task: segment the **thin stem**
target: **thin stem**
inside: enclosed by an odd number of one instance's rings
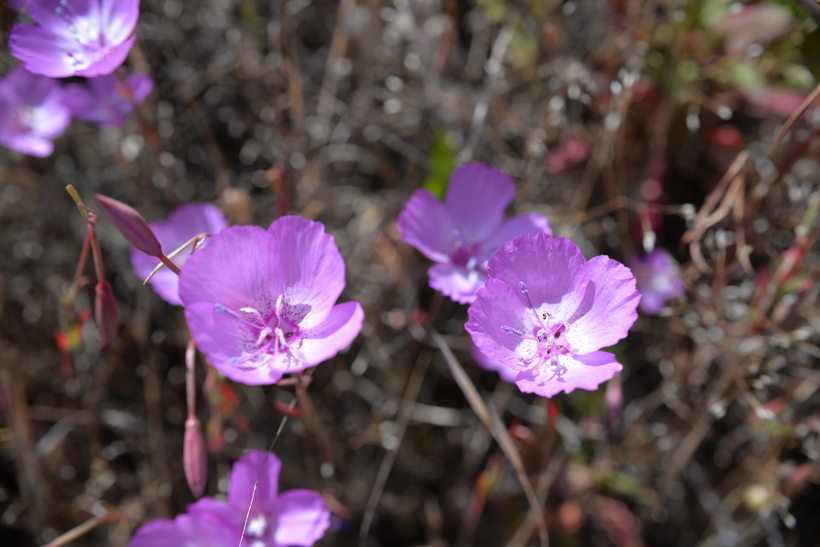
[[[95,270],[98,282],[105,280],[105,275],[101,250],[94,225],[90,221],[88,230],[88,234],[91,240],[93,258],[95,266]]]
[[[80,286],[80,279],[87,264],[88,256],[91,242],[89,233],[91,229],[91,225],[87,231],[84,240],[80,258],[75,273],[70,291],[67,298],[70,305],[74,304],[76,300]]]
[[[179,275],[181,271],[179,267],[171,261],[171,259],[164,255],[162,255],[159,257],[163,264],[165,264],[171,271],[177,275]]]

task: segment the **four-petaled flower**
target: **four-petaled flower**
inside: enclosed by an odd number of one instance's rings
[[[254,449],[235,463],[232,469],[226,503],[206,497],[188,507],[188,513],[177,516],[173,521],[162,519],[150,522],[139,529],[128,545],[131,547],[237,547],[244,529],[243,547],[262,547],[311,546],[323,536],[330,523],[330,513],[319,492],[297,488],[278,495],[278,484],[281,462],[274,454]],[[254,494],[254,486],[258,478],[258,485]]]
[[[289,215],[275,221],[268,230],[253,226],[231,227],[210,238],[208,245],[188,258],[180,276],[179,292],[192,336],[211,364],[232,380],[252,385],[276,383],[285,373],[300,371],[323,362],[351,343],[361,329],[364,311],[356,301],[335,305],[345,286],[344,262],[331,236],[326,234],[322,224]]]
[[[515,184],[507,175],[480,163],[469,163],[458,168],[451,177],[444,204],[426,189],[417,190],[398,217],[398,226],[404,240],[436,263],[429,269],[430,285],[458,303],[471,303],[475,298],[476,292],[487,280],[487,261],[500,246],[514,237],[529,233],[551,233],[547,219],[537,214],[523,214],[504,221],[504,211],[515,195]]]
[[[193,202],[179,207],[171,212],[167,220],[151,222],[149,226],[161,244],[163,253],[167,255],[181,246],[197,235],[207,233],[216,234],[228,227],[228,222],[220,209],[213,204]],[[164,267],[152,277],[150,284],[159,296],[172,305],[181,305],[182,303],[178,294],[179,276]],[[133,248],[131,252],[131,263],[137,276],[144,280],[159,263],[158,259]],[[172,259],[175,264],[182,267],[191,253],[190,247]]]
[[[71,115],[69,108],[64,104],[64,93],[58,82],[52,79],[31,73],[18,65],[0,82],[0,144],[16,151],[33,156],[44,157],[50,155],[54,148],[52,141],[63,133],[70,123]]]
[[[629,266],[637,280],[637,287],[641,295],[640,308],[645,314],[652,315],[657,314],[669,300],[683,294],[685,287],[679,273],[679,266],[667,251],[657,248],[643,257],[630,259]]]
[[[134,33],[139,13],[139,0],[30,0],[28,4],[30,16],[36,24],[21,23],[14,26],[9,41],[12,55],[19,59],[30,72],[56,78],[75,76],[92,77],[111,73],[124,62],[136,37]]]
[[[635,287],[635,279],[627,267],[603,255],[586,262],[577,245],[564,238],[554,238],[542,233],[520,236],[503,245],[489,262],[489,279],[468,311],[469,319],[466,327],[478,349],[486,356],[518,371],[516,383],[521,390],[549,397],[563,391],[568,393],[577,388],[593,390],[622,368],[613,354],[597,350],[613,345],[626,336],[637,317],[636,309],[640,296]]]
[[[118,127],[122,125],[127,117],[139,106],[153,89],[154,85],[153,81],[149,76],[139,73],[133,73],[124,80],[114,73],[93,78],[88,80],[87,84],[69,84],[65,86],[65,101],[76,118],[91,122],[103,127]]]

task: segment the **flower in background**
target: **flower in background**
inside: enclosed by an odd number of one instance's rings
[[[216,234],[228,227],[228,222],[220,209],[215,205],[208,203],[189,203],[173,210],[166,221],[156,221],[148,224],[161,244],[163,254],[169,254],[197,235],[205,233]],[[159,296],[172,305],[182,305],[178,292],[179,277],[166,268],[162,268],[152,277],[150,284]],[[137,276],[144,280],[159,263],[158,259],[132,247],[131,254],[131,263]],[[173,262],[182,268],[190,254],[190,247],[173,258]]]
[[[14,26],[9,41],[12,55],[20,60],[30,72],[56,78],[72,76],[92,77],[111,73],[124,62],[135,39],[134,31],[139,13],[139,0],[28,0],[29,14],[36,24],[20,23]]]
[[[637,281],[637,288],[641,295],[640,307],[643,312],[650,315],[658,313],[667,301],[684,293],[684,284],[679,274],[679,268],[677,263],[668,252],[658,247],[650,253],[642,257],[634,257],[630,261],[629,266]]]
[[[29,0],[8,0],[7,4],[12,10],[17,11],[21,11],[27,4]]]
[[[417,249],[435,263],[428,271],[431,286],[459,303],[471,303],[475,298],[476,292],[487,280],[487,262],[499,247],[514,237],[529,233],[551,233],[548,221],[539,214],[523,214],[504,221],[504,211],[515,195],[514,182],[507,175],[480,163],[469,163],[458,168],[451,177],[444,204],[425,188],[417,190],[398,217],[398,224],[403,240]]]
[[[357,301],[334,305],[345,287],[345,265],[332,236],[325,234],[323,224],[292,216],[277,219],[267,230],[254,226],[231,227],[210,238],[208,246],[190,256],[180,276],[179,292],[192,336],[211,364],[230,379],[250,385],[275,384],[286,373],[300,371],[327,360],[349,344],[360,332],[364,313]]]
[[[75,118],[94,123],[103,127],[120,127],[126,119],[145,99],[153,91],[154,83],[149,76],[139,73],[133,73],[124,80],[114,74],[105,75],[89,79],[86,84],[74,83],[65,86],[65,101],[71,110]]]
[[[489,262],[489,279],[468,311],[469,319],[466,327],[478,349],[488,358],[499,362],[517,372],[516,383],[521,390],[549,397],[563,391],[568,393],[577,388],[593,390],[622,369],[613,354],[597,350],[613,345],[626,336],[637,317],[636,309],[641,294],[635,290],[635,278],[626,266],[605,256],[598,256],[586,262],[577,245],[568,240],[541,233],[522,235],[503,245]]]
[[[43,76],[33,74],[18,66],[10,71],[0,83],[0,144],[18,152],[40,157],[49,156],[53,151],[52,139],[59,137],[70,124],[71,116],[69,109],[63,102],[64,94],[63,90],[57,81]]]
[[[518,372],[518,371],[505,365],[505,364],[489,358],[485,355],[473,344],[471,350],[471,354],[476,363],[485,370],[497,373],[503,381],[510,382],[515,382]]]
[[[231,472],[226,503],[206,497],[188,507],[188,513],[177,516],[173,521],[162,519],[150,522],[139,529],[129,544],[130,547],[232,547],[238,545],[244,527],[245,537],[243,545],[255,547],[311,546],[322,537],[330,524],[330,513],[319,492],[297,488],[278,494],[278,484],[281,462],[274,454],[254,449],[235,463]],[[258,485],[254,494],[254,485],[258,478]]]

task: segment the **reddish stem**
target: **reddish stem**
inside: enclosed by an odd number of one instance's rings
[[[179,275],[181,271],[177,265],[172,262],[172,260],[163,254],[159,257],[162,263],[166,265],[167,268],[177,275]]]

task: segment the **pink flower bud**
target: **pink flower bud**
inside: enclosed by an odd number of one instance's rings
[[[96,298],[95,301],[95,317],[101,340],[101,346],[105,346],[116,336],[119,325],[119,314],[117,305],[111,285],[104,279],[100,279],[95,287]]]
[[[199,420],[195,417],[190,417],[186,420],[185,429],[183,451],[183,464],[185,476],[190,489],[193,495],[197,498],[201,497],[204,492],[207,483],[208,469],[206,449],[200,426]]]
[[[123,203],[105,196],[97,195],[96,200],[100,208],[123,236],[137,249],[151,256],[159,257],[163,255],[161,245],[150,227],[137,211]]]

